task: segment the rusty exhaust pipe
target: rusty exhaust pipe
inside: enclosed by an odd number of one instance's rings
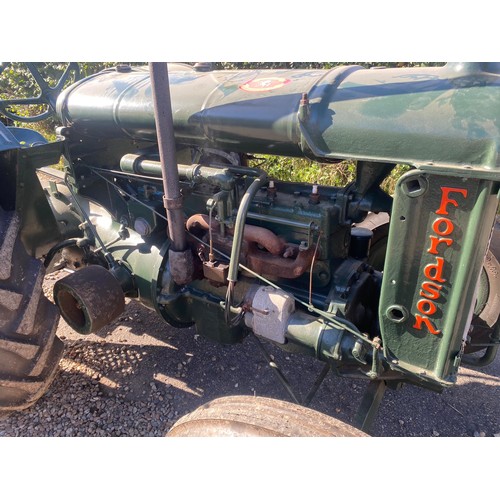
[[[191,282],[193,273],[193,261],[191,252],[187,247],[187,242],[184,227],[184,219],[182,195],[180,190],[178,170],[176,156],[176,147],[173,126],[168,69],[167,63],[151,62],[149,66],[154,112],[164,191],[163,201],[166,211],[168,226],[168,235],[171,241],[171,247],[169,251],[170,268],[173,280],[180,285]]]

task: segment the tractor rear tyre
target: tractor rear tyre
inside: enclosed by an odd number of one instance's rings
[[[177,421],[168,433],[166,437],[367,437],[368,435],[358,429],[336,419],[311,409],[285,401],[253,396],[230,396],[217,399],[203,405]]]
[[[15,211],[4,211],[0,206],[0,411],[21,410],[35,403],[46,391],[56,374],[60,358],[62,357],[64,345],[55,335],[59,317],[58,309],[43,295],[42,285],[45,271],[42,262],[28,255],[19,237],[20,219]]]

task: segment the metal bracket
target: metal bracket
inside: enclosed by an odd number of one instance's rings
[[[183,206],[183,198],[182,196],[175,198],[168,198],[164,196],[163,197],[163,204],[166,209],[181,209]]]

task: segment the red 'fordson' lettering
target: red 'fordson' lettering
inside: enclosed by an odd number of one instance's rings
[[[421,289],[419,295],[424,298],[418,301],[416,307],[420,314],[415,314],[415,321],[413,328],[420,330],[425,326],[428,332],[434,335],[438,335],[442,332],[436,328],[432,318],[439,310],[438,305],[434,302],[440,298],[442,289],[447,280],[444,274],[445,261],[443,257],[437,256],[434,261],[426,265],[423,272],[426,280],[422,282]],[[444,217],[437,217],[431,226],[435,234],[429,235],[430,245],[426,252],[434,256],[438,255],[453,244],[453,234],[455,227],[451,219]],[[460,196],[466,199],[468,194],[466,189],[447,187],[441,187],[442,194],[439,208],[434,212],[438,215],[449,215],[448,208],[448,204],[458,208]]]

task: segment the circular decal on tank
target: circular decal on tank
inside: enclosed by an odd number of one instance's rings
[[[273,77],[269,77],[267,78],[258,78],[247,82],[239,87],[241,90],[249,92],[262,92],[275,90],[282,87],[290,82],[290,80],[285,78]]]

